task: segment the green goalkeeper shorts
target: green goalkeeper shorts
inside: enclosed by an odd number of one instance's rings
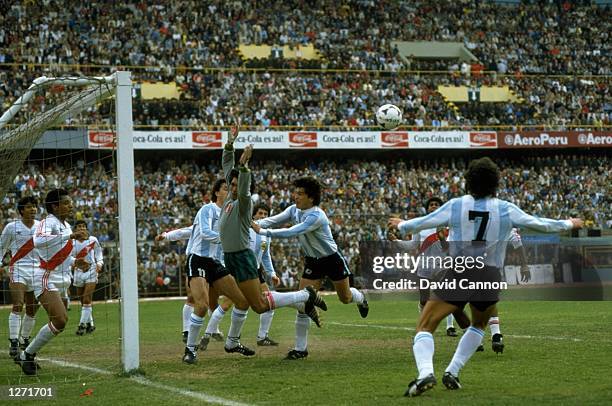
[[[257,279],[259,278],[257,265],[255,256],[249,248],[238,252],[224,253],[225,265],[236,280],[239,283],[253,279]]]

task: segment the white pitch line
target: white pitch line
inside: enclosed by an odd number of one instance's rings
[[[354,324],[334,322],[327,322],[327,324],[349,327],[362,327],[382,329],[393,330],[415,331],[417,329],[411,327],[389,326],[385,325],[363,324]],[[522,335],[504,334],[504,337],[507,337],[523,339],[542,339],[562,341],[567,341],[580,342],[584,341],[583,339],[570,337],[558,336],[544,336]]]
[[[248,404],[238,402],[204,393],[179,388],[154,382],[142,376],[135,375],[128,378],[130,380],[142,385],[152,387],[163,391],[176,393],[177,394],[214,404],[218,404],[226,406],[251,406]],[[39,358],[40,361],[44,361],[64,367],[74,368],[104,375],[112,375],[113,372],[106,370],[61,360]]]

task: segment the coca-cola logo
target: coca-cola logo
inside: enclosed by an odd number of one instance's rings
[[[290,132],[289,135],[290,148],[317,148],[318,145],[317,140],[317,132]]]
[[[381,144],[383,148],[409,148],[409,137],[407,132],[381,132]]]
[[[496,133],[492,132],[471,132],[470,135],[470,147],[497,147],[497,138]]]
[[[88,135],[89,145],[92,148],[112,148],[114,145],[115,137],[115,133],[110,131],[106,132],[94,131],[90,131]]]
[[[194,148],[209,148],[213,149],[222,147],[222,136],[221,132],[192,132],[192,139]]]

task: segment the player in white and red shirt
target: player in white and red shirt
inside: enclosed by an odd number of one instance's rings
[[[34,295],[34,286],[33,282],[34,272],[39,265],[38,255],[34,248],[33,239],[38,223],[35,219],[38,209],[38,203],[34,197],[28,196],[19,200],[17,207],[21,219],[10,222],[5,226],[0,237],[0,257],[10,251],[9,274],[10,281],[9,286],[13,308],[8,318],[9,328],[9,337],[10,345],[9,354],[13,359],[18,355],[20,344],[23,349],[29,345],[30,335],[35,323],[35,314],[39,306]],[[25,301],[26,311],[22,321],[21,315]]]
[[[45,309],[49,317],[49,322],[42,327],[36,336],[24,351],[15,360],[21,364],[23,372],[27,375],[35,375],[37,371],[37,364],[35,360],[36,353],[54,337],[63,331],[67,322],[67,312],[62,299],[63,293],[69,286],[71,281],[70,274],[71,265],[75,264],[82,269],[86,269],[87,263],[83,260],[74,260],[72,254],[75,239],[83,239],[87,237],[86,233],[81,231],[73,232],[66,220],[72,213],[73,209],[72,200],[66,190],[56,189],[47,193],[45,200],[45,205],[48,215],[38,225],[33,240],[34,246],[38,253],[40,260],[39,268],[34,271],[34,294]]]
[[[82,270],[75,267],[74,272],[74,280],[73,284],[77,289],[77,296],[81,298],[81,318],[76,333],[77,335],[81,336],[85,333],[92,333],[95,329],[92,311],[93,295],[98,279],[98,273],[101,272],[103,264],[103,253],[101,245],[95,236],[89,236],[88,238],[75,241],[73,252],[75,259],[83,259],[88,262],[89,266],[86,270]],[[86,222],[81,219],[74,224],[77,231],[83,231],[88,233]]]

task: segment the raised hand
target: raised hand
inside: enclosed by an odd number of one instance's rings
[[[239,132],[240,124],[240,119],[237,117],[234,118],[235,123],[230,129],[228,135],[228,143],[233,144],[237,137]]]
[[[244,150],[239,160],[239,164],[243,166],[247,164],[250,159],[252,155],[253,148],[253,144],[249,144]]]

